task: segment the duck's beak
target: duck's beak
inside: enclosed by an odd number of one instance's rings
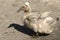
[[[21,9],[21,8],[17,10],[17,14]]]

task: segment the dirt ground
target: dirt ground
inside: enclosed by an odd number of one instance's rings
[[[54,32],[47,36],[43,35],[41,35],[37,38],[32,38],[31,35],[34,34],[32,31],[27,28],[26,28],[23,26],[21,26],[22,24],[20,17],[21,16],[19,11],[19,13],[17,13],[17,11],[21,6],[22,5],[27,1],[29,1],[33,11],[40,12],[40,13],[48,11],[52,11],[51,16],[53,16],[53,18],[55,18],[59,17],[60,19],[60,0],[0,0],[0,40],[60,40],[60,20],[58,21],[57,22],[55,26],[56,28],[54,31]]]

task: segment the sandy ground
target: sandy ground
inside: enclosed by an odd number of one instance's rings
[[[34,34],[32,31],[20,25],[22,24],[20,17],[21,16],[19,11],[19,13],[17,13],[17,11],[21,6],[21,5],[25,4],[23,3],[27,1],[25,0],[0,0],[0,40],[60,40],[60,20],[56,22],[58,23],[55,25],[56,28],[54,32],[47,36],[43,35],[41,35],[37,38],[32,38],[31,35]],[[33,11],[36,11],[41,13],[47,11],[52,11],[51,16],[55,17],[53,18],[59,17],[60,19],[60,0],[27,0],[29,1]],[[9,26],[10,28],[8,28]],[[10,27],[10,26],[11,26],[12,27]]]

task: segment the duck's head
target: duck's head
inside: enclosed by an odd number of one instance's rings
[[[29,2],[25,2],[25,4],[20,8],[25,12],[30,12],[31,10],[31,8]]]

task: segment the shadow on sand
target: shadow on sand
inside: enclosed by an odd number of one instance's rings
[[[31,36],[36,34],[34,31],[24,26],[22,26],[18,24],[13,23],[9,25],[8,28],[13,27],[18,31]],[[46,34],[42,33],[44,34],[39,33],[39,36],[46,36],[50,34]]]

